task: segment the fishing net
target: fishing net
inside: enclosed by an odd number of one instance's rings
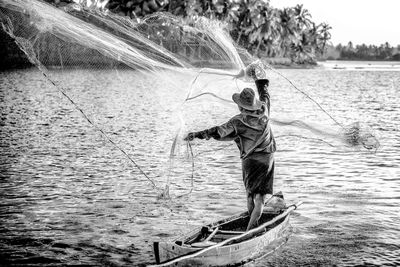
[[[124,155],[159,192],[159,197],[168,197],[170,184],[174,186],[178,196],[187,193],[193,188],[195,162],[201,158],[205,164],[214,159],[208,158],[210,154],[238,155],[233,143],[203,142],[188,143],[182,140],[188,131],[202,130],[225,122],[238,113],[238,109],[231,99],[231,95],[247,87],[255,88],[251,76],[271,79],[270,89],[272,102],[271,118],[274,135],[278,140],[279,148],[303,149],[307,146],[332,146],[339,149],[350,148],[376,150],[379,144],[371,130],[361,123],[343,124],[337,121],[330,111],[324,109],[321,104],[325,100],[320,96],[295,85],[292,81],[270,66],[254,59],[246,51],[236,46],[228,34],[224,23],[200,17],[180,18],[164,13],[157,13],[141,19],[133,19],[122,17],[100,9],[73,3],[60,9],[38,0],[2,0],[0,4],[0,17],[3,30],[13,37],[20,48],[53,86],[63,95],[102,136]],[[247,69],[247,75],[239,79],[234,76],[246,65],[252,63]],[[104,7],[104,1],[99,4]]]

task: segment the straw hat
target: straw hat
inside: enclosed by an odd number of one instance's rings
[[[250,88],[244,88],[240,94],[238,93],[233,94],[232,97],[233,101],[238,105],[243,108],[247,110],[257,110],[261,108],[262,106],[262,102],[257,99],[256,99],[254,90]]]

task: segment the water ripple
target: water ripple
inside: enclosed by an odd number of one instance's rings
[[[214,148],[218,151],[196,155],[193,194],[184,197],[160,200],[149,182],[117,151],[109,144],[34,70],[0,72],[0,152],[0,265],[30,266],[99,265],[126,266],[153,262],[151,242],[173,237],[194,227],[245,210],[246,206],[239,159],[234,145],[224,148],[218,142],[196,142],[196,152]],[[336,148],[303,144],[294,149],[293,140],[279,139],[276,157],[276,172],[275,189],[284,191],[288,203],[302,199],[305,203],[292,217],[293,232],[287,244],[269,257],[249,264],[256,266],[398,266],[400,257],[398,202],[400,198],[400,133],[399,90],[387,83],[400,84],[399,73],[388,71],[340,71],[317,69],[313,70],[284,70],[283,72],[301,88],[305,88],[336,117],[344,121],[360,118],[373,126],[382,143],[381,149],[375,154],[352,151],[341,151]],[[176,115],[173,107],[182,101],[182,92],[127,71],[119,71],[119,80],[111,73],[99,73],[88,70],[65,71],[62,75],[71,75],[68,86],[69,93],[97,124],[102,128],[150,174],[160,188],[165,185],[168,175],[168,155],[176,129]],[[175,196],[187,193],[190,186],[191,161],[182,157],[171,176],[171,194]],[[271,90],[277,94],[290,90],[287,83],[279,77],[272,77]],[[314,110],[304,106],[303,110],[310,118],[315,116]],[[155,95],[147,93],[151,88],[165,88]],[[184,81],[185,77],[176,77]]]

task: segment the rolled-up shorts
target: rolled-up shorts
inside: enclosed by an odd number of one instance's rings
[[[273,194],[274,167],[274,158],[273,153],[266,153],[259,152],[251,154],[242,160],[242,165],[243,179],[247,194],[249,195],[262,194]]]

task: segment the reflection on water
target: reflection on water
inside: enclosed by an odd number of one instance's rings
[[[222,151],[201,154],[196,157],[194,193],[184,199],[156,200],[157,193],[146,179],[113,147],[102,138],[61,95],[33,69],[0,73],[1,145],[0,264],[5,265],[63,265],[67,264],[98,265],[140,265],[153,261],[151,242],[161,239],[170,238],[201,224],[245,210],[245,205],[239,158],[233,145]],[[400,78],[397,72],[387,71],[372,72],[316,69],[312,70],[287,70],[281,71],[299,86],[321,96],[319,100],[335,117],[363,121],[373,127],[380,139],[382,147],[376,154],[357,151],[343,151],[336,148],[309,143],[301,144],[301,151],[293,149],[292,142],[303,142],[295,139],[278,139],[276,190],[282,190],[288,203],[301,200],[305,203],[292,216],[293,233],[286,244],[271,256],[249,264],[254,266],[347,265],[400,265],[400,227],[398,217],[400,163],[400,103]],[[139,77],[132,72],[119,72],[120,76],[135,86],[128,88],[117,84],[109,73],[96,73],[87,70],[70,72],[70,93],[92,118],[154,178],[160,188],[164,185],[169,151],[176,127],[170,104],[182,102],[182,91],[166,89],[145,77]],[[189,169],[181,167],[171,180],[173,193],[185,192],[190,185]],[[288,86],[284,80],[276,78],[270,87],[276,93]],[[87,77],[84,85],[73,78],[81,75]],[[156,98],[148,91],[157,88]],[[210,146],[221,145],[214,142]]]

